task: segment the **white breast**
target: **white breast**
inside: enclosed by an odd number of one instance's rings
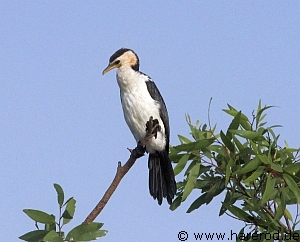
[[[136,72],[130,68],[119,68],[117,72],[117,79],[120,89],[120,93],[123,111],[125,120],[133,135],[137,142],[145,137],[146,131],[146,123],[152,115],[153,119],[158,119],[161,130],[157,135],[157,139],[153,138],[149,140],[146,146],[146,150],[150,153],[154,153],[156,151],[160,151],[164,149],[166,144],[165,130],[164,125],[160,117],[159,110],[159,103],[152,99],[148,91],[147,86],[145,82],[148,78],[147,76],[140,74]]]

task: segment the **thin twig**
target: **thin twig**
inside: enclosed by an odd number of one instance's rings
[[[296,207],[296,214],[295,219],[293,225],[294,223],[293,227],[295,227],[296,224],[298,219],[299,213],[299,204],[297,204]]]
[[[286,214],[284,212],[284,215],[283,215],[286,222],[286,224],[288,228],[289,231],[293,230],[292,229],[289,221]]]
[[[241,183],[238,177],[236,177],[237,184],[238,186],[244,193],[247,197],[251,198],[251,197],[248,193],[246,189]]]
[[[234,219],[239,220],[245,222],[243,219],[236,217],[232,215],[227,212],[225,212],[225,214]]]
[[[274,220],[275,216],[275,215],[272,210],[270,210],[267,206],[263,206],[263,210],[265,210]],[[278,222],[279,226],[283,228],[285,232],[285,233],[289,233],[290,231],[288,227],[286,226],[279,220]]]

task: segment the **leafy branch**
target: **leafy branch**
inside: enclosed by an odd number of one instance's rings
[[[256,112],[253,111],[251,119],[230,105],[222,111],[233,117],[226,131],[216,132],[216,126],[212,127],[209,116],[208,127],[206,124],[200,125],[198,120],[194,126],[188,114],[186,118],[191,131],[192,140],[181,135],[178,136],[181,144],[170,148],[170,158],[176,165],[174,169],[175,174],[183,173],[184,179],[177,183],[178,190],[176,198],[169,209],[174,210],[186,200],[193,190],[200,189],[202,194],[191,204],[187,211],[189,213],[198,209],[204,204],[209,204],[213,198],[224,192],[226,194],[218,215],[226,214],[245,223],[239,234],[243,233],[245,227],[252,228],[252,232],[263,234],[263,233],[280,234],[281,241],[285,241],[283,236],[288,233],[295,235],[300,235],[300,231],[295,227],[299,222],[300,176],[299,149],[290,148],[286,142],[283,149],[278,144],[279,137],[273,130],[280,125],[268,126],[264,120],[266,116],[265,111],[273,106],[262,106],[260,101]],[[288,205],[294,205],[297,211],[294,219],[287,208]]]

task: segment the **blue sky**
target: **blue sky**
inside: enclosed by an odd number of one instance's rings
[[[132,48],[139,56],[141,71],[152,77],[163,95],[169,111],[171,130],[171,145],[178,144],[177,134],[188,136],[188,127],[185,120],[186,112],[195,120],[207,123],[208,99],[213,98],[211,109],[211,122],[218,125],[218,130],[227,128],[231,118],[221,111],[228,103],[250,116],[261,98],[263,104],[279,106],[268,111],[268,125],[279,124],[284,125],[276,131],[281,134],[280,142],[287,141],[293,147],[299,147],[300,80],[300,1],[184,1],[163,2],[149,1],[108,2],[100,1],[0,1],[0,136],[1,186],[0,215],[1,239],[7,241],[17,241],[20,235],[34,229],[34,225],[21,210],[25,208],[34,208],[57,214],[56,195],[52,183],[59,183],[64,189],[67,197],[74,196],[78,203],[74,221],[66,227],[66,231],[82,222],[101,197],[114,177],[118,161],[126,162],[129,155],[127,148],[135,148],[135,142],[124,120],[114,70],[102,77],[102,70],[107,66],[109,57],[120,47]],[[159,206],[148,193],[148,178],[147,157],[139,159],[123,180],[106,207],[97,219],[109,231],[103,241],[178,241],[178,232],[184,230],[190,234],[188,241],[196,241],[191,237],[193,232],[224,232],[230,236],[230,230],[238,231],[244,224],[225,216],[218,217],[222,195],[208,206],[204,206],[190,214],[185,213],[191,203],[198,195],[195,191],[180,208],[173,212],[169,211],[167,204]]]

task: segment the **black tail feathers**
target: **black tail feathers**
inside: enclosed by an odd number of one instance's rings
[[[176,193],[176,185],[175,178],[171,162],[166,151],[160,151],[162,152],[157,152],[153,154],[149,154],[148,164],[149,172],[149,190],[152,197],[157,200],[159,205],[163,204],[162,203],[162,199],[166,197],[168,204],[171,204],[174,197]]]

